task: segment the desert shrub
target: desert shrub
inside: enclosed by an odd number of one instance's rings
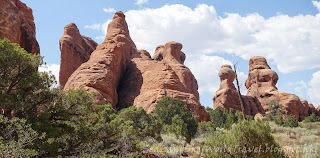
[[[30,124],[27,124],[27,121],[24,119],[15,118],[9,119],[6,117],[2,115],[0,115],[0,157],[31,157],[38,156],[38,151],[29,148],[30,145],[32,145],[34,140],[43,138],[43,136],[40,136],[37,132],[32,129]]]
[[[206,147],[204,151],[205,157],[286,157],[282,150],[281,146],[277,144],[274,138],[271,134],[271,128],[267,122],[257,121],[248,121],[244,120],[239,123],[232,126],[231,132],[224,133],[222,132],[216,132],[213,136],[209,137],[206,143]],[[273,149],[277,149],[277,151],[271,151],[271,146]],[[260,147],[262,152],[256,152]]]
[[[288,126],[292,128],[294,127],[298,127],[299,123],[298,125],[298,120],[296,119],[294,115],[289,115],[288,117],[284,122],[285,126]]]
[[[283,106],[278,103],[280,102],[276,101],[273,100],[268,103],[268,108],[269,110],[267,114],[266,115],[267,120],[269,121],[273,121],[277,124],[281,125],[285,125],[284,124],[283,114],[286,112],[282,110],[283,108]]]
[[[176,137],[182,136],[186,138],[188,137],[187,128],[187,124],[183,121],[181,117],[178,116],[180,115],[175,115],[172,119],[172,124],[168,126],[167,132],[172,134],[176,135]]]
[[[207,108],[207,110],[209,113],[212,121],[215,125],[216,127],[225,128],[226,124],[227,116],[227,112],[226,110],[219,107],[214,110],[210,108]]]
[[[312,114],[304,119],[304,122],[320,122],[320,117],[315,115],[313,112]]]
[[[199,136],[211,134],[215,132],[216,131],[216,127],[215,124],[214,124],[211,122],[202,122],[198,123],[198,125],[197,134],[195,135]]]
[[[162,128],[160,121],[147,114],[143,108],[136,108],[135,106],[131,106],[131,107],[121,110],[116,118],[110,122],[110,126],[114,128],[115,134],[116,139],[117,139],[116,143],[116,147],[114,151],[116,154],[125,155],[140,150],[139,142],[148,137],[153,137],[160,140],[160,132]]]
[[[10,115],[11,111],[13,110],[16,117],[23,118],[32,115],[36,114],[38,110],[49,103],[51,103],[55,97],[56,89],[50,87],[55,83],[54,76],[49,74],[45,72],[38,72],[38,66],[44,65],[43,58],[39,55],[33,55],[29,53],[22,48],[16,43],[11,43],[6,39],[3,40],[0,40],[0,104],[1,102],[0,109],[9,109],[5,113],[6,116]]]
[[[198,123],[196,122],[196,118],[192,114],[188,112],[188,110],[186,106],[181,100],[168,97],[164,97],[156,106],[155,110],[151,114],[156,118],[160,120],[160,121],[164,126],[164,128],[165,132],[169,132],[167,131],[169,127],[173,122],[173,118],[176,116],[181,118],[186,125],[187,127],[187,133],[186,138],[188,142],[190,142],[192,137],[193,138],[197,131]],[[176,121],[179,119],[176,117]]]
[[[58,98],[56,98],[55,103],[44,110],[41,114],[28,118],[28,122],[32,123],[32,128],[41,133],[46,133],[45,138],[36,140],[33,148],[41,151],[41,156],[45,157],[68,156],[77,156],[81,153],[93,154],[104,148],[112,147],[114,141],[113,132],[114,128],[110,126],[110,121],[116,117],[116,111],[109,105],[96,105],[94,101],[95,95],[87,92],[84,90],[71,90],[73,91],[65,92],[61,91]]]
[[[243,120],[243,115],[241,111],[237,111],[235,112],[231,107],[229,110],[223,109],[219,107],[218,108],[214,110],[210,108],[207,107],[206,109],[208,112],[210,116],[212,121],[215,125],[216,127],[230,129],[233,124],[237,123],[242,120]],[[247,121],[248,119],[251,120],[254,118],[248,114],[246,117]]]

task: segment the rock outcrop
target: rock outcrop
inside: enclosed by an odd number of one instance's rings
[[[213,99],[214,105],[214,109],[215,109],[219,107],[224,108],[229,110],[231,108],[235,110],[242,111],[241,106],[239,95],[239,94],[233,83],[234,80],[236,75],[235,73],[230,65],[223,65],[220,70],[219,75],[221,83],[220,82],[220,87],[216,92]],[[260,102],[254,97],[241,95],[241,97],[244,108],[246,114],[254,116],[258,113],[260,113],[264,114],[264,111],[260,104]]]
[[[276,86],[278,80],[278,76],[276,72],[271,69],[267,62],[265,58],[260,56],[255,56],[250,58],[249,63],[249,72],[248,77],[245,84],[248,91],[247,95],[255,97],[259,100],[264,110],[268,111],[269,102],[274,101],[278,101],[280,105],[282,105],[287,116],[291,114],[295,116],[299,120],[303,120],[306,115],[305,111],[305,107],[301,102],[299,97],[293,94],[288,93],[279,91]]]
[[[166,95],[175,98],[180,98],[185,102],[190,112],[199,116],[197,120],[202,121],[209,120],[209,116],[203,107],[199,102],[198,86],[195,78],[189,69],[183,64],[185,59],[185,54],[181,51],[182,45],[176,42],[170,42],[162,46],[158,46],[152,60],[149,53],[144,50],[137,50],[133,41],[131,40],[127,24],[125,20],[125,15],[121,12],[116,12],[112,22],[108,25],[108,29],[106,37],[103,43],[98,46],[92,53],[89,60],[81,65],[69,78],[63,89],[70,89],[83,88],[90,92],[94,92],[98,94],[97,103],[102,104],[111,103],[113,107],[119,109],[131,106],[142,107],[148,112],[152,111],[157,103]]]
[[[74,23],[73,23],[66,25],[64,28],[64,34],[59,40],[60,49],[61,55],[60,69],[59,76],[59,84],[61,88],[63,88],[71,75],[81,64],[89,60],[91,54],[96,48],[98,44],[90,38],[80,34],[80,33],[77,27]]]
[[[70,89],[83,88],[90,92],[94,92],[98,94],[97,99],[97,104],[104,104],[111,103],[115,109],[118,99],[117,89],[120,81],[123,77],[127,64],[130,58],[130,54],[137,52],[136,47],[129,35],[129,32],[127,24],[125,20],[125,15],[121,12],[116,12],[113,18],[112,22],[109,23],[108,28],[107,35],[103,43],[99,44],[97,48],[91,55],[89,60],[81,65],[69,78],[66,84],[64,89]]]
[[[36,39],[36,34],[35,29],[34,18],[32,13],[32,9],[27,6],[22,2],[19,0],[1,0],[0,3],[0,39],[7,38],[13,43],[17,43],[22,47],[28,52],[34,54],[39,54],[40,50],[39,45]]]
[[[121,86],[122,87],[119,93],[119,102],[118,106],[121,108],[125,108],[134,105],[138,107],[143,107],[147,112],[151,112],[155,107],[156,104],[166,95],[174,98],[178,98],[185,102],[188,107],[189,111],[199,116],[198,120],[209,121],[209,116],[199,101],[198,87],[196,79],[188,68],[183,64],[185,59],[185,54],[181,51],[182,45],[176,42],[169,42],[164,45],[158,46],[152,59],[147,51],[143,50],[138,51],[138,54],[133,55],[131,61],[128,66],[124,79]]]
[[[245,83],[246,87],[248,90],[247,95],[242,95],[241,98],[244,105],[245,114],[254,116],[259,113],[262,114],[269,112],[269,103],[272,101],[278,102],[281,106],[282,105],[285,112],[285,116],[293,115],[299,120],[303,120],[307,116],[313,113],[320,115],[313,105],[308,103],[305,99],[300,98],[296,95],[284,92],[279,91],[276,86],[278,80],[278,76],[276,72],[271,69],[267,62],[265,58],[260,56],[255,56],[250,58],[249,63],[249,72],[248,77]],[[220,81],[221,79],[220,89],[216,93],[213,99],[215,108],[220,107],[228,109],[231,108],[238,110],[241,110],[241,107],[239,99],[239,95],[233,84],[235,74],[230,65],[223,65],[219,73]]]

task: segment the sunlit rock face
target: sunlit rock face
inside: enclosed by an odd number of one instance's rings
[[[64,32],[63,36],[59,39],[59,41],[61,56],[60,68],[59,77],[59,85],[62,89],[63,88],[71,75],[81,64],[89,60],[91,54],[96,48],[98,44],[90,38],[80,34],[80,33],[77,27],[74,23],[70,23],[64,27]]]
[[[194,76],[188,68],[184,65],[185,55],[181,50],[182,44],[175,42],[169,42],[164,45],[158,46],[152,59],[148,52],[144,50],[137,50],[135,45],[130,36],[127,24],[125,20],[125,15],[121,12],[116,12],[112,20],[108,26],[108,30],[104,42],[97,46],[96,50],[93,51],[88,61],[83,63],[72,73],[64,87],[65,90],[82,88],[90,92],[94,92],[98,94],[96,101],[100,104],[110,103],[115,108],[119,109],[126,108],[130,106],[143,107],[148,113],[154,110],[156,104],[166,95],[175,98],[180,98],[187,105],[189,112],[198,116],[198,121],[208,121],[210,117],[199,101],[198,85]]]
[[[36,39],[36,36],[34,20],[32,9],[27,6],[22,2],[19,0],[1,0],[0,3],[0,39],[6,38],[8,39],[13,43],[17,43],[29,53],[34,54],[39,54],[40,50],[39,45]]]

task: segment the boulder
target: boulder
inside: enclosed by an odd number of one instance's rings
[[[34,20],[32,9],[30,8],[24,3],[19,0],[1,0],[0,3],[0,39],[4,39],[5,38],[9,39],[12,43],[17,43],[29,53],[34,54],[39,54],[40,50],[39,45],[36,39],[36,36]]]
[[[61,55],[60,69],[59,76],[59,84],[61,88],[63,88],[71,75],[81,64],[89,60],[91,54],[96,48],[98,44],[90,38],[80,34],[80,33],[77,27],[74,23],[70,23],[64,27],[64,34],[59,40],[60,49]]]
[[[266,119],[261,113],[257,113],[254,117],[255,122],[256,121],[259,120],[263,120],[262,121]]]

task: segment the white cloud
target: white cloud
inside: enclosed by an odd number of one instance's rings
[[[184,47],[183,50],[187,56],[186,63],[195,75],[198,81],[200,93],[208,92],[214,94],[219,87],[219,82],[218,73],[222,64],[229,61],[215,56],[224,53],[235,55],[247,60],[252,56],[265,56],[270,63],[275,64],[280,72],[285,73],[316,68],[320,68],[320,14],[312,15],[299,15],[291,17],[280,13],[267,19],[256,13],[250,14],[243,16],[236,13],[226,13],[225,16],[218,15],[214,7],[202,4],[193,9],[183,5],[176,4],[174,5],[165,5],[160,8],[152,9],[148,8],[136,10],[130,10],[125,13],[131,36],[138,49],[147,49],[152,55],[157,45],[165,43],[169,41],[176,41],[182,43]],[[105,23],[101,23],[99,28],[105,35],[107,31],[107,26],[111,19],[108,19]],[[240,85],[244,83],[246,76],[244,73],[239,72]],[[313,5],[319,9],[320,3],[313,1]],[[245,93],[245,86],[242,85],[242,93]],[[295,90],[300,91],[299,87]]]
[[[115,13],[117,11],[113,8],[103,8],[103,11],[107,13]]]
[[[87,29],[99,30],[103,29],[101,28],[102,26],[102,24],[93,24],[91,25],[85,25],[84,27]]]
[[[307,91],[308,85],[302,80],[295,82],[288,82],[287,85],[291,87],[294,87],[294,89],[296,92],[295,94],[299,96],[300,97],[305,97],[305,94],[303,94]]]
[[[200,95],[204,93],[212,93],[212,97],[218,89],[220,84],[220,80],[218,75],[222,65],[227,64],[231,65],[232,63],[228,60],[224,60],[226,59],[216,56],[212,56],[200,55],[202,56],[191,58],[193,59],[189,60],[185,63],[190,69],[196,78],[198,83]]]
[[[248,60],[251,56],[258,55],[265,56],[267,59],[276,64],[279,71],[285,73],[301,70],[316,68],[320,67],[320,45],[320,14],[314,15],[300,15],[292,17],[285,15],[277,15],[268,19],[265,18],[256,13],[245,16],[232,13],[226,13],[226,17],[220,17],[213,6],[209,6],[205,4],[200,5],[194,9],[178,4],[174,5],[166,5],[160,8],[153,9],[131,10],[125,13],[131,35],[138,48],[147,49],[152,53],[158,44],[167,42],[169,40],[180,41],[184,46],[184,51],[190,54],[200,54],[225,53],[234,54]]]
[[[141,6],[143,4],[149,3],[148,2],[148,0],[136,0],[136,3],[134,4]]]
[[[43,66],[39,67],[39,72],[46,72],[50,73],[49,72],[53,75],[54,75],[57,82],[58,84],[59,79],[59,75],[60,65],[56,64],[50,64]],[[58,85],[53,85],[56,86]]]
[[[319,12],[320,10],[320,2],[316,1],[312,1],[313,5],[318,9]]]
[[[308,90],[308,95],[310,98],[315,107],[318,107],[316,106],[320,105],[320,71],[313,73],[312,78],[309,83],[310,88]]]

